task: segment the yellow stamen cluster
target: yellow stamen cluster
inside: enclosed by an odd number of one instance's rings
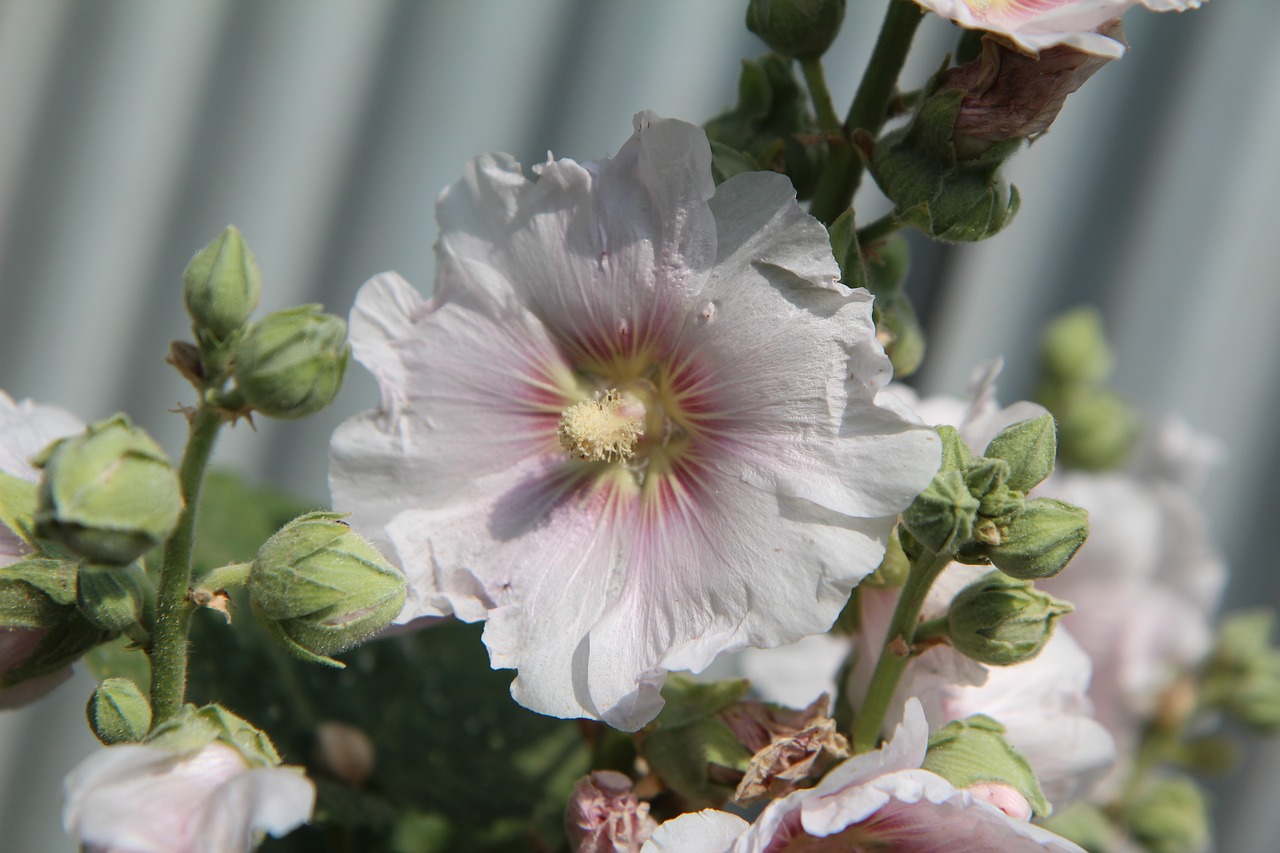
[[[562,414],[557,431],[561,447],[584,461],[626,461],[634,455],[638,440],[643,432],[643,416],[623,412],[624,400],[616,390],[609,390],[601,399],[584,401],[567,408]]]

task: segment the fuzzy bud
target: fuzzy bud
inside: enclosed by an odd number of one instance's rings
[[[916,541],[936,554],[951,550],[971,539],[979,502],[971,493],[962,473],[954,470],[944,470],[939,473],[930,484],[903,513],[903,524]]]
[[[746,18],[747,28],[758,36],[773,50],[785,56],[800,59],[816,59],[826,52],[838,33],[846,11],[846,0],[750,0]]]
[[[1158,853],[1196,853],[1208,849],[1210,838],[1210,816],[1205,794],[1190,778],[1179,776],[1157,781],[1133,799],[1124,814],[1131,835],[1144,849]]]
[[[973,794],[996,805],[1008,813],[1019,811],[1023,805],[1017,799],[1024,799],[1031,812],[1038,816],[1046,816],[1051,809],[1028,762],[1004,737],[1005,727],[986,715],[975,715],[965,719],[951,722],[932,735],[922,768],[943,777],[957,787],[971,789]],[[1007,797],[1015,791],[1021,798]]]
[[[188,311],[198,329],[207,332],[219,341],[224,341],[235,331],[245,325],[260,300],[261,276],[255,259],[239,230],[230,224],[216,239],[193,257],[183,273],[184,299]]]
[[[274,313],[249,327],[235,351],[233,368],[239,400],[247,408],[273,418],[295,419],[314,414],[332,402],[340,388],[350,352],[346,339],[346,324],[341,318],[320,312],[320,306],[309,305]]]
[[[998,569],[1012,577],[1025,580],[1050,578],[1059,573],[1072,558],[1088,537],[1089,529],[1088,512],[1082,508],[1054,499],[1038,498],[1026,501],[1021,511],[1011,523],[1001,529],[1001,540],[999,544],[988,546],[983,552]]]
[[[953,600],[948,615],[948,629],[952,643],[960,652],[981,663],[998,666],[1010,666],[1034,658],[1049,640],[1058,619],[1073,609],[1069,603],[1055,598],[1037,589],[1029,582],[1008,577],[999,572],[991,572],[963,590]]]
[[[165,453],[145,432],[132,426],[125,416],[121,415],[89,426],[83,434],[57,441],[33,461],[43,469],[35,518],[37,535],[57,541],[72,553],[96,563],[124,566],[165,541],[175,528],[184,505],[178,477]]]
[[[1057,447],[1055,422],[1052,415],[1046,413],[1039,417],[1018,422],[1007,427],[992,439],[984,452],[986,458],[1004,460],[1008,465],[1008,475],[1004,480],[1006,487],[1026,493],[1048,477],[1054,468]]]
[[[340,520],[340,514],[313,511],[290,522],[264,543],[254,560],[248,582],[252,608],[259,619],[285,647],[307,661],[342,666],[327,656],[349,649],[386,627],[403,607],[407,584],[401,572],[389,563],[375,547]]]
[[[117,743],[142,742],[151,728],[152,712],[148,699],[130,678],[107,678],[92,693],[86,707],[86,713],[90,727],[101,742],[108,745]]]
[[[136,643],[145,644],[149,638],[148,628],[154,607],[153,594],[145,573],[139,565],[121,567],[96,565],[85,563],[79,569],[77,589],[77,607],[89,622],[111,635],[124,634]]]

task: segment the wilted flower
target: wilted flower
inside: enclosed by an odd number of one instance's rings
[[[902,853],[968,853],[997,850],[1007,853],[1050,851],[1081,853],[1081,848],[992,804],[993,793],[986,784],[974,792],[956,788],[937,774],[921,769],[928,743],[929,730],[919,702],[912,702],[892,740],[876,751],[859,755],[837,766],[814,788],[798,791],[770,804],[751,825],[737,816],[711,810],[683,816],[660,825],[641,853],[800,853],[817,853],[881,848]],[[1023,812],[1007,803],[1003,790],[999,800],[1010,811]]]
[[[566,828],[577,853],[637,853],[659,824],[649,815],[649,804],[638,800],[632,790],[631,780],[622,773],[605,770],[594,772],[578,781],[569,802],[566,817]]]
[[[1181,11],[1201,7],[1203,0],[915,0],[918,4],[966,28],[986,31],[1002,35],[1031,55],[1055,45],[1070,45],[1083,51],[1113,58],[1123,56],[1125,44],[1099,32],[1105,24],[1139,3],[1151,11]]]
[[[155,746],[121,745],[100,749],[72,770],[64,782],[65,800],[63,820],[65,830],[91,853],[244,853],[255,848],[265,832],[279,838],[309,820],[315,800],[315,788],[303,774],[284,767],[251,767],[237,750],[221,742],[211,742],[193,753],[179,754]]]
[[[452,613],[466,620],[489,619],[484,636],[494,667],[518,669],[512,695],[525,706],[560,717],[593,716],[632,730],[656,716],[667,670],[701,670],[721,651],[789,642],[829,628],[854,585],[879,563],[895,516],[928,481],[938,466],[939,441],[894,399],[876,397],[891,368],[874,336],[869,293],[842,287],[824,228],[797,207],[789,181],[773,173],[743,173],[713,187],[707,138],[692,125],[641,114],[634,135],[615,158],[593,163],[548,161],[532,183],[508,155],[481,156],[439,199],[438,292],[429,303],[394,274],[375,278],[358,295],[350,324],[354,354],[380,380],[382,407],[343,424],[333,439],[334,504],[368,532],[383,531],[410,580],[409,601],[399,620]]]

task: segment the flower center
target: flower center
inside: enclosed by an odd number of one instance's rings
[[[580,402],[564,410],[559,421],[557,432],[562,448],[585,461],[627,461],[634,455],[640,439],[644,433],[646,410],[644,404],[630,395],[624,396],[615,389],[610,389],[599,399]]]

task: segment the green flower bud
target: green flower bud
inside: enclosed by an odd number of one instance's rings
[[[90,727],[101,742],[108,745],[119,743],[141,742],[150,730],[152,719],[152,711],[149,701],[132,679],[125,678],[107,678],[92,693],[86,707],[86,713]]]
[[[1025,580],[1051,578],[1063,569],[1086,540],[1089,532],[1088,512],[1084,509],[1055,499],[1037,498],[1025,502],[1023,509],[1009,525],[1001,529],[1001,542],[987,547],[983,552],[998,569],[1012,577]]]
[[[930,92],[907,127],[888,133],[874,147],[870,171],[885,194],[893,201],[899,220],[940,240],[960,242],[982,240],[995,234],[1011,221],[1021,203],[1017,190],[1008,186],[999,175],[1000,165],[1021,146],[1021,138],[995,144],[979,156],[964,160],[958,159],[951,137],[964,95],[959,89]]]
[[[1120,833],[1102,809],[1089,803],[1078,802],[1046,819],[1041,823],[1045,828],[1077,844],[1086,850],[1101,853],[1120,849]]]
[[[1264,609],[1233,614],[1223,621],[1202,682],[1206,704],[1223,709],[1251,728],[1264,733],[1280,732],[1280,651],[1270,644],[1276,621],[1274,612]]]
[[[982,508],[981,503],[992,491],[1003,493],[1007,491],[1004,486],[1009,473],[1009,465],[1004,460],[996,459],[978,458],[969,463],[962,471],[963,478],[970,493],[980,504],[979,512]]]
[[[1191,779],[1179,776],[1160,781],[1149,787],[1132,800],[1124,815],[1131,835],[1144,849],[1153,853],[1196,853],[1207,848],[1210,840],[1211,819],[1205,795]]]
[[[837,35],[843,20],[846,8],[845,0],[750,0],[745,23],[749,30],[757,35],[772,49],[783,55],[799,59],[816,59],[826,52]]]
[[[1062,315],[1053,321],[1044,332],[1040,347],[1041,366],[1047,381],[1060,384],[1091,385],[1104,382],[1111,374],[1113,367],[1113,355],[1105,334],[1100,313],[1093,307],[1082,307]]]
[[[165,541],[174,529],[184,506],[179,479],[164,451],[143,430],[133,427],[124,415],[88,426],[84,434],[56,441],[34,461],[43,470],[35,518],[37,535],[57,541],[70,552],[96,563],[124,566]]]
[[[82,614],[93,624],[112,635],[124,634],[136,643],[145,644],[150,636],[146,626],[150,624],[154,605],[152,589],[143,570],[137,565],[122,567],[83,564],[79,571],[77,597],[77,605]]]
[[[1009,666],[1034,658],[1048,641],[1058,619],[1073,609],[1070,604],[1036,589],[1031,582],[1014,579],[999,572],[991,572],[963,590],[953,600],[948,615],[948,628],[952,644],[965,655],[981,663],[998,666]]]
[[[341,521],[339,513],[313,512],[294,519],[264,543],[253,562],[248,583],[252,608],[259,619],[286,648],[306,660],[342,667],[328,655],[349,649],[386,627],[403,607],[407,584],[401,572],[389,563],[375,547]]]
[[[183,273],[184,299],[188,311],[198,329],[209,332],[217,341],[224,341],[235,331],[244,325],[260,301],[261,275],[255,259],[239,230],[230,224],[216,239],[193,257]]]
[[[311,415],[328,405],[338,394],[351,350],[345,339],[347,326],[341,318],[320,312],[320,306],[309,305],[274,313],[249,327],[235,352],[233,367],[237,391],[246,407],[273,418],[294,419]]]
[[[932,735],[922,768],[941,776],[958,788],[966,788],[981,782],[990,782],[1008,785],[1024,796],[1035,815],[1043,817],[1049,814],[1051,809],[1028,762],[1004,737],[1005,727],[986,715],[975,715],[965,719],[951,722]]]
[[[759,170],[759,166],[750,155],[719,142],[711,142],[712,160],[712,175],[717,186],[729,178],[744,172]]]
[[[1005,480],[1007,487],[1026,493],[1043,481],[1053,470],[1057,449],[1056,426],[1053,416],[1047,413],[1040,417],[1019,422],[1003,429],[988,445],[983,455],[988,458],[1003,460],[1008,463],[1008,475]]]
[[[962,472],[975,462],[971,450],[955,428],[949,425],[939,425],[934,428],[942,442],[942,457],[940,470]]]
[[[1104,389],[1097,389],[1072,396],[1069,404],[1059,415],[1061,454],[1064,463],[1071,467],[1092,471],[1104,471],[1114,469],[1124,462],[1138,442],[1141,432],[1141,421],[1131,406],[1117,395]]]
[[[972,495],[960,471],[943,469],[903,513],[903,524],[917,542],[936,554],[951,550],[971,539],[979,503]]]

